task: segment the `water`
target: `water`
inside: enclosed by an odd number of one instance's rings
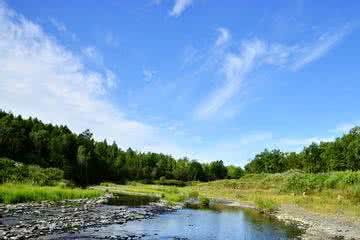
[[[302,233],[294,226],[286,226],[270,218],[251,210],[238,209],[236,210],[223,210],[219,211],[207,210],[182,209],[176,212],[163,214],[154,218],[131,222],[121,225],[112,225],[96,229],[88,229],[76,236],[68,235],[62,239],[100,239],[104,237],[120,235],[120,236],[143,235],[142,239],[149,240],[158,239],[162,240],[175,239],[185,239],[208,240],[214,239],[241,240],[247,240],[264,239],[268,240],[283,239],[296,239]]]

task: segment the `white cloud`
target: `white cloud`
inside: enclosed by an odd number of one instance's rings
[[[220,33],[215,43],[215,50],[221,50],[214,52],[217,54],[210,54],[206,60],[204,66],[214,66],[214,62],[216,68],[221,68],[224,84],[213,90],[205,100],[200,103],[195,110],[195,116],[200,119],[206,119],[213,115],[217,112],[238,93],[242,91],[242,85],[248,75],[253,71],[255,66],[270,65],[296,71],[302,68],[306,65],[318,59],[323,56],[339,42],[346,34],[350,32],[350,28],[346,26],[336,32],[331,34],[330,33],[324,34],[314,42],[303,45],[285,45],[277,43],[269,43],[256,39],[242,42],[241,53],[235,53],[219,47],[230,41],[230,35],[229,31],[223,28],[217,29]]]
[[[57,31],[63,34],[69,35],[72,39],[73,41],[77,40],[77,36],[73,33],[68,30],[65,24],[54,18],[50,18],[49,20],[51,24],[55,27]]]
[[[66,26],[61,22],[60,22],[54,18],[50,18],[50,21],[53,26],[60,32],[66,32],[67,30]]]
[[[151,70],[147,69],[143,69],[143,75],[144,79],[146,82],[150,82],[153,78],[156,73],[156,71]]]
[[[156,150],[168,153],[175,149],[179,155],[182,151],[178,146],[164,139],[163,132],[158,128],[141,122],[128,119],[125,114],[109,101],[109,91],[117,81],[114,73],[106,69],[104,73],[91,70],[82,62],[83,58],[76,55],[56,42],[53,38],[48,36],[39,25],[35,24],[22,16],[9,9],[4,3],[0,1],[0,89],[1,109],[25,116],[37,117],[46,122],[57,124],[65,124],[78,133],[88,128],[92,130],[97,139],[115,140],[122,147],[131,147],[141,150]]]
[[[196,158],[208,161],[219,160],[224,160],[226,164],[245,165],[248,159],[252,157],[257,153],[261,151],[266,147],[270,147],[269,143],[271,143],[273,139],[272,133],[268,131],[255,131],[240,136],[235,138],[231,138],[227,137],[218,139],[216,143],[201,149],[194,154]]]
[[[215,43],[215,46],[218,47],[222,46],[227,43],[230,39],[231,36],[229,30],[225,28],[221,28],[223,27],[217,29],[217,30],[219,34],[217,39]]]
[[[175,0],[174,6],[173,7],[170,13],[171,16],[177,17],[181,15],[185,9],[189,7],[192,4],[193,0]]]
[[[279,145],[282,146],[301,146],[301,147],[312,144],[313,143],[327,142],[332,141],[336,138],[334,137],[311,137],[309,138],[281,138],[278,142]]]
[[[354,121],[356,122],[347,123],[343,123],[336,126],[335,129],[331,130],[331,132],[342,133],[344,134],[347,133],[353,128],[360,125],[360,121]]]
[[[207,118],[218,111],[223,105],[237,93],[243,81],[246,76],[253,68],[256,63],[257,58],[264,53],[265,49],[264,43],[258,40],[254,40],[252,41],[247,41],[242,44],[241,52],[238,54],[227,54],[222,67],[222,71],[224,75],[225,79],[224,85],[217,89],[197,108],[195,113],[198,118],[202,119]]]
[[[103,57],[101,53],[95,48],[97,47],[92,46],[89,46],[82,48],[82,52],[84,56],[85,56],[90,60],[100,65],[103,65],[104,63]]]
[[[297,70],[314,61],[320,58],[325,55],[325,54],[339,43],[350,31],[349,27],[347,26],[346,26],[341,29],[335,32],[331,33],[327,33],[323,34],[311,45],[303,48],[299,54],[299,55],[298,59],[296,59],[292,66],[293,70]]]

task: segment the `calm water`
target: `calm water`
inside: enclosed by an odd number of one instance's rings
[[[286,226],[251,210],[224,210],[220,211],[183,209],[173,213],[167,213],[152,219],[148,219],[140,221],[130,222],[123,225],[112,225],[98,229],[88,229],[80,234],[63,236],[62,239],[96,239],[107,236],[126,235],[137,235],[142,234],[145,236],[141,239],[181,239],[212,240],[210,239],[247,240],[264,239],[268,240],[277,239],[297,239],[300,233],[296,227],[292,227]]]

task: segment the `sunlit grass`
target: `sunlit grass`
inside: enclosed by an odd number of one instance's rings
[[[298,192],[284,191],[284,186],[286,182],[286,176],[279,174],[258,174],[256,175],[250,175],[238,180],[222,180],[206,183],[201,183],[189,188],[198,192],[203,195],[213,198],[220,198],[237,201],[253,205],[261,208],[262,204],[266,209],[266,205],[280,206],[286,204],[294,204],[314,212],[325,214],[340,214],[352,217],[360,217],[360,205],[358,201],[356,189],[350,186],[341,185],[341,188],[335,189],[325,189],[308,192]]]
[[[38,186],[26,184],[16,184],[8,183],[0,185],[0,202],[7,204],[19,203],[30,202],[37,202],[45,200],[54,201],[58,201],[66,199],[92,198],[97,197],[104,193],[100,190],[89,189],[69,188],[58,186]]]
[[[119,185],[106,183],[101,185],[93,188],[113,192],[133,194],[142,194],[153,195],[161,198],[171,203],[181,202],[188,198],[191,190],[187,188],[171,186],[155,185],[142,184],[133,182],[128,183],[130,184],[124,185]]]

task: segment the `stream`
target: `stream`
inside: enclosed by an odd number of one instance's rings
[[[79,233],[66,234],[49,239],[142,239],[146,240],[155,239],[195,239],[200,240],[221,239],[236,240],[242,239],[246,240],[265,239],[269,240],[274,239],[298,239],[302,232],[295,226],[285,225],[261,214],[253,210],[246,209],[216,210],[206,210],[182,209],[175,212],[165,213],[153,218],[128,222],[122,225],[114,224],[102,227],[85,229]]]

